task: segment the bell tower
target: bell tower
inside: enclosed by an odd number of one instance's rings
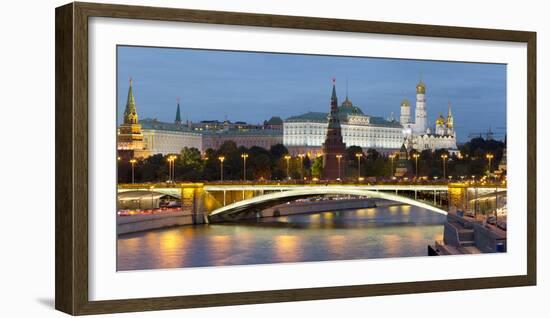
[[[414,129],[415,133],[422,134],[426,133],[427,127],[427,116],[425,95],[426,91],[426,86],[421,79],[416,86],[416,101],[415,118],[415,122]]]

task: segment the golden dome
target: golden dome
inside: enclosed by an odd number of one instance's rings
[[[425,94],[426,88],[426,87],[422,80],[419,80],[421,81],[417,84],[416,88],[417,94]]]
[[[408,99],[403,99],[402,103],[401,101],[401,106],[404,106],[409,107],[410,105],[410,103]]]
[[[436,126],[444,125],[445,124],[445,120],[441,114],[440,112],[438,119],[437,117],[436,122]]]

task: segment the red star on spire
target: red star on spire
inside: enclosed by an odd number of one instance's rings
[[[332,79],[332,83],[335,84],[336,80],[336,79],[333,75]]]

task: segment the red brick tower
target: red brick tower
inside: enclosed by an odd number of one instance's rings
[[[338,111],[338,104],[335,87],[335,79],[333,79],[333,83],[330,112],[328,116],[328,128],[326,138],[323,144],[323,165],[322,178],[328,180],[335,180],[339,178],[339,174],[342,179],[344,174],[341,160],[338,159],[337,155],[344,156],[346,147],[342,137]]]

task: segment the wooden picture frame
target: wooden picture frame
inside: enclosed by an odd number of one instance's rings
[[[531,32],[410,24],[289,16],[163,8],[155,7],[98,4],[74,2],[56,9],[56,106],[56,212],[55,229],[56,239],[55,306],[57,310],[76,315],[233,305],[386,295],[536,285],[536,33]],[[88,57],[88,21],[89,17],[107,17],[125,19],[137,19],[247,26],[386,34],[398,35],[519,42],[527,44],[527,125],[527,224],[527,275],[382,284],[314,288],[150,298],[144,299],[118,299],[102,301],[90,301],[88,295],[89,278],[88,253]]]

